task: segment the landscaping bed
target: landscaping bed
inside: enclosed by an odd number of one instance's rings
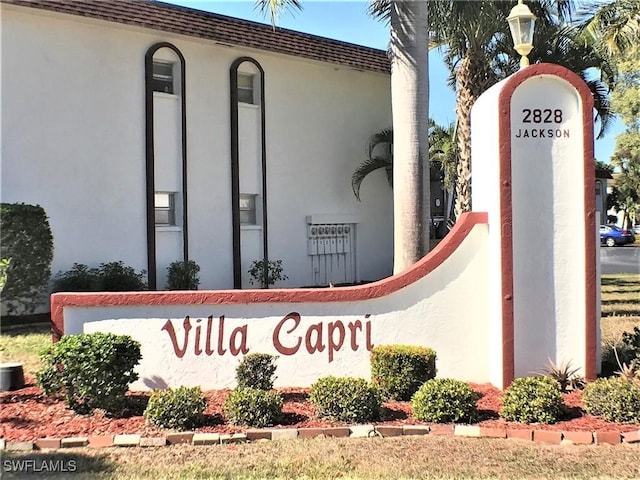
[[[8,441],[33,441],[39,438],[54,437],[67,437],[110,434],[141,434],[145,436],[158,436],[166,434],[167,430],[146,424],[142,414],[149,398],[149,392],[128,393],[128,409],[116,417],[108,417],[98,410],[89,415],[81,415],[68,408],[62,398],[46,397],[35,383],[34,378],[27,374],[25,388],[9,392],[0,392],[0,437]],[[566,417],[557,423],[528,425],[506,421],[498,417],[501,391],[488,384],[471,384],[472,388],[482,395],[477,404],[480,412],[479,426],[515,429],[528,429],[562,431],[611,431],[626,432],[640,429],[640,424],[616,424],[584,413],[580,390],[562,395],[567,408]],[[309,388],[286,388],[278,389],[284,396],[283,420],[273,428],[303,428],[339,426],[346,424],[315,419],[315,408],[308,400]],[[226,423],[222,413],[222,407],[230,390],[205,391],[207,403],[202,424],[194,431],[218,433],[233,433],[246,431],[245,427],[232,426]],[[408,425],[423,424],[412,417],[410,402],[385,401],[382,419],[374,424],[379,425]]]

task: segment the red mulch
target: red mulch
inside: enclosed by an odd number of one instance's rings
[[[16,441],[32,441],[39,438],[52,437],[58,438],[93,435],[137,433],[147,436],[162,435],[164,430],[146,424],[142,415],[149,393],[131,393],[131,409],[120,418],[109,418],[97,411],[90,415],[79,415],[67,408],[63,400],[45,396],[29,376],[25,388],[9,392],[0,392],[0,438]],[[483,395],[478,402],[482,420],[478,424],[482,426],[565,431],[630,431],[639,429],[638,424],[615,424],[584,413],[580,390],[564,395],[565,404],[569,407],[569,418],[552,425],[527,425],[503,421],[499,416],[501,390],[487,384],[472,384],[472,388]],[[284,420],[277,428],[323,427],[339,425],[335,422],[315,419],[314,408],[307,400],[309,389],[301,388],[280,389],[285,399],[283,408]],[[230,390],[206,391],[208,406],[205,412],[205,426],[196,430],[202,432],[232,433],[245,431],[243,427],[234,427],[226,424],[222,415],[222,405]],[[421,424],[412,418],[410,402],[386,402],[382,421],[375,424],[396,425]]]

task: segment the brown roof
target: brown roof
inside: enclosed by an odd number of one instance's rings
[[[385,51],[279,28],[274,29],[269,25],[239,19],[151,0],[0,0],[5,3],[81,16],[195,37],[233,45],[252,48],[347,66],[360,70],[390,73],[390,63]]]

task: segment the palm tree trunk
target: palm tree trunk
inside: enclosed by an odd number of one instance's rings
[[[428,70],[427,37],[428,13],[426,1],[396,0],[391,2],[391,85],[394,137],[394,173],[393,177],[394,211],[394,273],[399,273],[418,261],[428,249],[430,213],[430,188],[428,154]]]
[[[470,48],[464,57],[456,74],[457,95],[456,102],[456,113],[458,121],[457,140],[458,140],[459,156],[456,172],[455,199],[454,214],[457,221],[462,213],[472,210],[471,209],[471,110],[478,97],[495,83],[493,76],[489,71],[482,52]]]

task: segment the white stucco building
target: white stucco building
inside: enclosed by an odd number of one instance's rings
[[[190,259],[200,264],[201,290],[249,287],[247,270],[254,259],[282,259],[287,281],[277,285],[290,287],[380,279],[392,273],[392,193],[381,171],[364,181],[360,203],[354,198],[350,181],[353,170],[365,157],[368,137],[391,124],[389,61],[385,52],[251,22],[152,1],[89,1],[1,0],[2,58],[1,103],[2,113],[2,202],[21,202],[42,205],[50,218],[55,248],[52,273],[68,269],[76,262],[92,266],[117,260],[150,273],[150,289],[165,287],[167,267],[172,261]]]

